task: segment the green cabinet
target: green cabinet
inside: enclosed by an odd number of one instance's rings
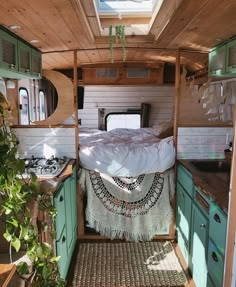
[[[42,66],[41,53],[37,50],[22,40],[6,30],[0,27],[0,76],[8,78],[20,79],[27,78],[32,78],[37,79],[42,77]]]
[[[225,45],[224,45],[216,48],[209,53],[209,61],[208,65],[209,65],[208,71],[208,75],[209,77],[220,76],[224,76],[224,75],[226,71],[226,52],[227,50]]]
[[[227,51],[226,64],[226,72],[232,74],[236,74],[236,39],[232,41],[228,43],[227,43],[226,47]]]
[[[18,71],[18,50],[17,39],[5,32],[0,30],[0,66],[5,69],[7,70],[14,71]]]
[[[207,197],[194,185],[192,175],[181,163],[178,164],[177,185],[177,193],[176,220],[177,238],[178,244],[188,266],[197,287],[223,287],[224,265],[224,261],[226,238],[227,220],[227,216],[211,198]]]
[[[68,271],[74,248],[76,243],[77,237],[77,199],[75,169],[74,167],[72,176],[66,179],[60,186],[53,198],[54,205],[57,210],[57,216],[55,221],[56,235],[55,242],[55,246],[56,256],[61,256],[59,263],[60,273],[62,278],[65,279]]]
[[[197,287],[198,286],[206,286],[207,278],[207,257],[208,235],[208,221],[206,217],[202,212],[197,205],[193,204],[192,215],[191,250],[190,252],[191,258],[190,268],[192,273],[192,276]]]

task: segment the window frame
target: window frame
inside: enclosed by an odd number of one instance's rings
[[[30,115],[30,95],[27,89],[28,88],[22,87],[20,87],[19,90],[19,97],[18,95],[19,103],[18,107],[19,115],[19,124],[22,125],[30,125],[31,120]],[[23,124],[21,121],[22,117],[21,112],[22,114],[22,109],[20,109],[21,105],[22,105],[21,100],[21,91],[25,91],[27,95],[27,99],[28,107],[27,111],[28,115],[28,122],[27,124]]]
[[[141,111],[139,110],[133,110],[135,111],[119,112],[110,112],[107,114],[106,115],[104,119],[105,123],[105,129],[107,132],[107,118],[111,115],[138,115],[140,116],[140,120],[139,124],[140,124],[139,128],[141,128]],[[132,129],[131,127],[130,129]]]

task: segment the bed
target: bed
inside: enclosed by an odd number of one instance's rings
[[[82,190],[86,192],[87,197],[86,218],[89,225],[102,235],[112,239],[116,238],[125,239],[131,241],[143,241],[150,240],[156,235],[163,235],[169,233],[169,229],[173,216],[173,211],[170,202],[174,192],[173,170],[172,168],[175,162],[175,148],[173,142],[173,137],[169,136],[164,139],[157,137],[155,129],[149,128],[141,128],[139,129],[117,129],[107,132],[103,131],[86,129],[80,130],[79,139],[80,146],[79,155],[81,167],[79,175],[79,180]]]

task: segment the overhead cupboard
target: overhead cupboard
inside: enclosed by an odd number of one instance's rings
[[[209,64],[208,73],[209,77],[232,77],[236,75],[236,40],[235,38],[230,41],[226,43],[220,44],[219,46],[215,47],[210,51],[209,56]]]
[[[4,28],[0,27],[0,76],[8,78],[21,79],[26,78],[30,78],[37,79],[42,77],[42,67],[41,52],[34,48],[24,41],[17,37],[13,35]]]

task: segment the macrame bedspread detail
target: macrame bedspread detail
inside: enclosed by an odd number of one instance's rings
[[[174,173],[170,170],[163,173],[156,173],[141,175],[137,177],[133,177],[121,178],[113,177],[93,171],[83,169],[80,177],[86,181],[82,184],[87,191],[87,198],[86,219],[91,227],[95,229],[103,235],[112,239],[116,238],[125,239],[132,241],[144,241],[152,239],[153,235],[168,234],[170,225],[172,218],[172,209],[170,203],[170,197],[174,189],[172,177]]]

